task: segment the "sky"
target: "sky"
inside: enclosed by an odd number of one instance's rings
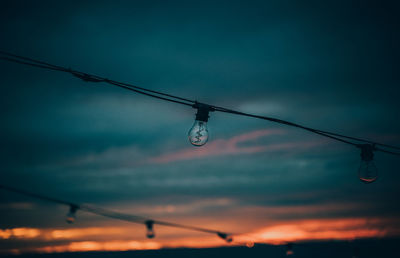
[[[380,171],[376,183],[365,185],[357,177],[361,154],[357,148],[297,129],[265,121],[216,112],[210,114],[208,125],[210,135],[209,142],[201,148],[192,146],[186,136],[194,121],[195,109],[161,101],[105,84],[87,83],[67,74],[0,61],[1,162],[0,183],[6,185],[79,203],[88,203],[113,210],[174,222],[232,232],[242,242],[254,241],[276,244],[297,241],[392,237],[400,235],[398,172],[399,157],[379,152],[375,153],[375,163]],[[152,89],[232,109],[279,118],[316,128],[400,146],[399,87],[399,3],[387,1],[77,1],[2,1],[0,11],[1,50]],[[64,222],[68,207],[48,203],[0,190],[0,253],[154,249],[169,247],[207,247],[228,245],[214,235],[155,226],[156,239],[145,239],[145,226],[117,221],[78,211],[76,223],[70,225]]]

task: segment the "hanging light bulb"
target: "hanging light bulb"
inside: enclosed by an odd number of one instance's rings
[[[363,144],[358,146],[361,148],[361,161],[360,166],[358,171],[358,175],[360,180],[365,183],[371,183],[377,180],[378,174],[378,170],[373,161],[374,153],[372,152],[376,149],[373,145],[367,144]]]
[[[217,235],[221,238],[225,240],[225,241],[229,243],[233,241],[233,237],[229,234],[224,233],[220,232],[218,232]]]
[[[294,254],[293,249],[292,243],[288,243],[286,246],[286,255],[289,256]]]
[[[70,205],[70,208],[68,213],[67,214],[66,222],[70,224],[71,224],[75,221],[76,217],[76,211],[77,211],[79,207],[75,205]]]
[[[215,110],[211,106],[204,104],[196,102],[192,107],[197,109],[197,111],[195,121],[193,125],[189,131],[188,135],[190,143],[195,146],[202,146],[206,144],[208,140],[208,131],[207,124],[209,116],[209,112]]]
[[[153,220],[147,220],[146,222],[145,220],[146,229],[147,227],[147,232],[146,234],[147,238],[153,238],[155,237],[155,233],[153,228],[154,222]]]
[[[255,242],[249,241],[248,242],[247,241],[245,245],[249,248],[253,248],[255,244],[253,243]]]

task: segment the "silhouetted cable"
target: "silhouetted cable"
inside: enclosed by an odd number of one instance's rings
[[[18,55],[17,55],[3,51],[0,51],[0,55],[1,54],[11,57],[35,63],[40,64],[44,66],[51,67],[55,70],[63,71],[67,71],[67,69],[60,66],[58,66],[45,62],[39,60],[26,57]]]
[[[216,111],[218,111],[233,114],[250,117],[269,121],[287,125],[290,126],[300,128],[311,132],[317,134],[345,143],[355,146],[357,146],[357,144],[329,135],[318,130],[299,125],[294,123],[274,118],[263,116],[255,115],[237,111],[227,109],[223,109],[216,107],[214,107]]]
[[[375,146],[375,150],[386,153],[396,155],[400,155],[400,153],[398,153],[386,150],[381,148],[376,148]]]
[[[40,194],[34,193],[19,189],[3,185],[0,184],[0,188],[1,188],[8,191],[17,193],[28,196],[38,199],[44,200],[50,202],[66,205],[76,205],[74,203],[58,199],[46,196]]]
[[[380,143],[369,140],[344,135],[308,127],[288,121],[270,117],[251,114],[212,105],[197,102],[193,100],[176,96],[158,91],[148,89],[125,83],[112,80],[102,77],[66,68],[30,58],[12,54],[4,51],[0,51],[0,54],[7,56],[0,57],[0,59],[21,64],[47,69],[70,73],[76,77],[88,82],[104,82],[119,87],[144,95],[162,100],[192,107],[197,108],[199,104],[208,107],[212,111],[216,111],[255,118],[299,128],[325,137],[351,145],[358,147],[362,146],[359,143],[348,141],[351,140],[359,142],[368,143],[375,146],[378,145],[386,148],[390,148],[400,150],[400,147]],[[400,156],[400,153],[386,150],[379,148],[374,148],[374,150]]]
[[[106,79],[99,76],[89,74],[77,71],[67,68],[51,64],[38,60],[9,53],[0,50],[0,54],[24,60],[30,62],[22,62],[15,59],[2,57],[1,58],[5,60],[22,64],[28,65],[54,70],[71,73],[76,76],[86,81],[98,82],[101,81],[107,82],[113,84],[120,84],[126,86],[128,90],[133,88],[142,91],[150,92],[159,95],[172,98],[177,99],[191,103],[193,103],[196,101],[188,99],[161,92],[148,89],[134,85],[116,81]],[[87,77],[94,78],[97,80],[87,80],[83,77],[79,77],[79,75],[84,75]],[[34,63],[40,64],[36,66]],[[148,96],[156,97],[152,95],[148,95]],[[142,93],[141,91],[137,93]]]
[[[144,92],[141,91],[136,89],[130,88],[129,85],[116,82],[107,80],[104,81],[106,82],[113,85],[130,90],[141,94],[144,95],[159,99],[171,102],[188,106],[192,106],[192,104],[183,102],[178,100],[170,99],[164,97],[158,96]]]
[[[0,59],[8,61],[17,63],[31,66],[39,68],[42,68],[51,70],[60,71],[64,72],[64,70],[62,70],[52,67],[40,64],[32,63],[15,59],[7,57],[0,57]]]
[[[232,238],[229,238],[232,234],[211,229],[204,228],[193,226],[186,225],[158,220],[151,219],[146,217],[129,214],[122,213],[109,210],[100,207],[96,207],[91,205],[85,204],[79,204],[43,195],[11,187],[0,184],[0,189],[3,189],[7,191],[16,193],[50,202],[65,205],[74,208],[74,214],[78,210],[80,210],[94,214],[109,218],[125,221],[138,224],[145,224],[150,221],[154,224],[171,227],[184,229],[206,233],[214,234],[220,237],[229,242],[230,242]]]
[[[386,144],[378,143],[368,140],[360,138],[354,137],[352,137],[336,133],[329,132],[320,130],[315,130],[326,134],[327,134],[344,138],[354,140],[361,142],[362,142],[379,145],[383,147],[391,148],[400,150],[400,147],[398,147],[391,145]]]

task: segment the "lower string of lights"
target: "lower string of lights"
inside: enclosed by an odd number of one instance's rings
[[[257,242],[249,240],[245,242],[234,241],[233,234],[221,231],[193,226],[179,224],[163,221],[155,220],[135,215],[123,213],[107,210],[102,208],[84,204],[80,205],[67,201],[58,199],[51,197],[3,185],[0,184],[0,189],[38,199],[63,205],[68,206],[69,210],[66,216],[66,222],[70,224],[74,223],[76,219],[79,210],[102,216],[107,218],[116,219],[128,222],[135,223],[144,224],[146,231],[146,237],[150,239],[154,238],[156,236],[154,228],[155,224],[172,227],[213,234],[224,240],[228,243],[235,243],[235,246],[246,246],[251,249],[256,244],[267,244],[264,242]],[[286,255],[289,256],[294,254],[292,247],[292,243],[288,242],[285,244],[286,248]],[[248,234],[239,234],[243,236]]]
[[[70,224],[74,223],[76,219],[76,215],[79,209],[80,210],[105,217],[129,222],[139,224],[143,224],[146,228],[146,237],[150,239],[155,237],[154,225],[157,224],[159,225],[196,231],[200,232],[213,234],[224,240],[228,243],[231,243],[233,240],[233,234],[215,230],[211,229],[179,224],[175,223],[151,219],[140,216],[112,211],[98,207],[92,206],[93,205],[81,204],[81,205],[66,201],[43,195],[22,190],[4,185],[0,185],[0,189],[20,194],[38,199],[63,205],[69,206],[69,210],[66,216],[66,222]]]
[[[188,133],[189,140],[192,145],[198,147],[204,146],[209,141],[208,121],[209,117],[209,113],[215,111],[264,120],[297,128],[353,146],[361,150],[361,163],[358,172],[358,176],[361,181],[365,183],[371,183],[377,180],[378,176],[378,170],[373,161],[374,156],[374,152],[378,151],[398,156],[400,156],[399,152],[392,150],[400,150],[400,147],[380,143],[373,141],[344,135],[312,128],[291,122],[271,117],[263,116],[237,111],[230,109],[198,102],[194,100],[180,97],[158,91],[152,90],[126,83],[116,81],[64,67],[55,65],[45,62],[26,57],[21,56],[2,51],[0,51],[0,60],[51,70],[68,73],[86,82],[98,83],[101,82],[109,84],[160,100],[170,102],[195,108],[197,112],[195,117],[195,121]]]

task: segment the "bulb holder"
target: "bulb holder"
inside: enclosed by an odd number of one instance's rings
[[[73,214],[77,213],[76,212],[79,208],[79,206],[72,204],[71,203],[69,213]]]
[[[144,222],[146,223],[145,224],[148,230],[153,230],[154,221],[152,220],[148,220]]]
[[[363,144],[358,147],[361,148],[361,157],[362,161],[368,161],[366,162],[372,161],[374,157],[374,153],[373,153],[375,149],[374,145],[368,144]]]
[[[216,110],[211,106],[206,104],[200,103],[196,101],[194,105],[192,107],[197,109],[196,118],[197,121],[208,122],[209,116],[209,112],[212,112]]]

